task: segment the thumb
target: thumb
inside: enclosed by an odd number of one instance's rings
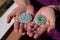
[[[49,32],[55,29],[55,17],[53,20],[52,18],[49,22],[49,28],[48,26],[47,32]]]
[[[48,26],[47,32],[49,32],[55,29],[55,26],[50,26],[49,28]]]

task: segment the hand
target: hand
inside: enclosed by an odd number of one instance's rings
[[[25,8],[18,6],[20,7],[16,7],[7,17],[7,23],[10,23],[13,17],[14,19],[14,29],[16,33],[18,30],[18,24],[19,26],[18,18],[21,12],[26,10],[25,9]]]
[[[37,12],[36,16],[40,15],[44,15],[46,18],[46,23],[42,25],[38,25],[34,23],[33,22],[34,25],[32,26],[34,26],[31,30],[33,31],[29,31],[28,34],[28,35],[32,37],[32,36],[36,39],[37,38],[45,32],[47,32],[45,31],[49,32],[54,29],[55,29],[55,13],[53,9],[49,7],[43,7]]]
[[[25,25],[27,24],[20,23],[18,20],[18,18],[21,12],[26,11],[26,13],[31,13],[33,17],[34,15],[34,9],[32,5],[30,5],[25,8],[18,7],[13,10],[8,16],[7,19],[8,24],[12,19],[14,16],[14,28],[15,32],[19,32],[22,33],[23,36],[25,33],[24,29],[25,31]],[[23,33],[23,31],[24,31],[24,32]]]
[[[41,35],[46,31],[49,32],[54,29],[55,29],[55,13],[53,9],[48,7],[44,7],[42,8],[37,12],[36,16],[40,15],[40,14],[45,16],[46,18],[46,23],[42,25],[40,25],[35,31],[37,32],[34,34],[34,38],[37,38]]]

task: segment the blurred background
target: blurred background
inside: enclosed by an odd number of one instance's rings
[[[8,8],[12,5],[13,1],[14,0],[0,0],[0,18]]]

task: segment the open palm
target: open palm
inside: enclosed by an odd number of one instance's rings
[[[41,25],[38,25],[34,22],[29,24],[34,24],[31,26],[33,26],[32,30],[30,26],[30,29],[32,31],[28,31],[28,33],[27,33],[30,37],[34,36],[32,37],[37,38],[41,35],[46,31],[48,32],[54,29],[55,29],[55,13],[53,9],[49,7],[42,7],[37,13],[35,16],[44,15],[46,19],[46,23],[45,23]]]

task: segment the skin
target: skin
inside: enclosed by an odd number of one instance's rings
[[[30,0],[14,0],[15,3],[19,6],[23,5],[24,6],[30,5]]]
[[[32,30],[32,31],[33,32],[29,31],[27,33],[31,38],[32,36],[36,39],[37,38],[45,32],[47,31],[48,32],[53,31],[51,30],[55,29],[55,13],[53,9],[49,7],[42,7],[36,14],[35,16],[42,15],[44,15],[46,18],[46,23],[42,25],[38,25],[34,23],[30,23],[30,24],[34,24],[35,25],[30,25],[30,30]],[[31,29],[31,26],[35,26],[34,27]],[[48,14],[48,12],[49,12],[49,13]]]
[[[23,36],[25,33],[24,31],[23,33],[23,28],[25,31],[24,26],[24,24],[18,22],[18,18],[21,12],[26,11],[27,14],[28,12],[32,13],[27,9],[32,8],[31,10],[33,10],[32,6],[26,4],[25,0],[14,0],[14,2],[19,6],[15,8],[7,17],[7,23],[10,23],[13,17],[14,19],[14,30],[15,32],[19,32],[22,33]],[[34,16],[33,13],[32,15]],[[28,11],[27,12],[27,10],[28,10]],[[22,28],[22,26],[23,26],[23,27]]]
[[[22,7],[23,8],[19,7],[15,8],[7,17],[7,23],[10,23],[13,17],[14,19],[14,30],[15,32],[19,32],[23,34],[22,35],[26,34],[25,31],[23,32],[24,29],[25,30],[27,24],[20,23],[18,20],[18,16],[19,17],[21,12],[26,11],[26,13],[31,13],[31,14],[34,18],[34,10],[33,6],[29,5],[24,8]],[[32,18],[32,20],[33,20],[33,19]],[[32,21],[31,20],[31,22],[32,22]]]
[[[7,18],[7,23],[10,23],[13,17],[14,18],[14,30],[15,30],[15,32],[19,32],[22,33],[22,35],[25,35],[27,33],[27,35],[29,35],[29,37],[34,37],[35,39],[38,38],[40,35],[42,35],[43,33],[47,31],[47,32],[50,32],[51,30],[55,29],[55,13],[54,10],[51,7],[55,8],[55,6],[50,6],[50,7],[48,6],[47,7],[43,7],[40,10],[38,10],[38,12],[36,12],[36,15],[34,15],[34,7],[32,5],[29,5],[27,6],[25,4],[24,0],[23,1],[22,0],[14,0],[17,5],[20,5],[16,8],[9,14]],[[23,24],[18,22],[18,18],[20,14],[22,11],[26,11],[26,13],[31,13],[33,17],[35,16],[41,15],[41,14],[45,16],[47,20],[46,20],[46,23],[42,25],[38,25],[34,22],[34,17],[32,21],[26,24]],[[22,3],[23,5],[22,6],[24,6],[24,7],[22,7],[20,6],[21,3],[20,3],[22,1]],[[23,30],[25,30],[24,33]],[[26,9],[24,10],[24,9]],[[25,5],[25,6],[24,5]],[[26,7],[25,7],[26,6]]]

